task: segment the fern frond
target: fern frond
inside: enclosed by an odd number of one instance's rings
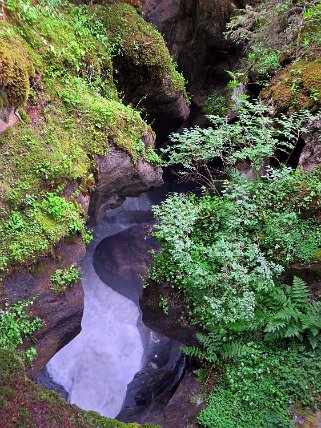
[[[293,279],[293,283],[291,287],[287,287],[286,292],[287,295],[291,301],[294,306],[300,309],[305,309],[309,303],[309,290],[307,285],[302,279],[298,277],[294,277]]]
[[[300,337],[300,327],[301,326],[293,324],[295,325],[290,325],[286,330],[283,336],[287,338]]]
[[[187,346],[181,348],[183,353],[189,356],[197,358],[203,361],[206,361],[215,363],[219,361],[219,360],[216,354],[212,353],[211,354],[207,351],[202,349],[195,346]]]
[[[286,326],[286,322],[282,321],[277,322],[275,321],[270,321],[267,325],[264,330],[265,333],[274,333],[280,330],[283,330]]]
[[[249,354],[253,351],[253,347],[250,346],[245,344],[239,343],[229,343],[224,345],[223,345],[220,352],[223,359],[231,359]]]
[[[280,321],[288,322],[293,319],[296,320],[298,319],[300,314],[298,310],[294,307],[291,306],[287,307],[286,307],[280,310],[273,315],[272,320],[271,322],[275,321],[276,323]]]

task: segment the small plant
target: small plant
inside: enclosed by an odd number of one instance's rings
[[[228,101],[226,96],[217,91],[214,92],[208,96],[202,108],[203,113],[207,115],[217,115],[221,116],[225,115],[228,109]]]
[[[85,245],[89,245],[90,243],[93,239],[93,231],[91,230],[85,229],[82,234],[81,236],[83,241]]]
[[[165,297],[161,295],[159,299],[159,305],[163,310],[163,311],[167,316],[169,312],[169,305],[168,301]]]
[[[66,269],[58,269],[51,275],[50,280],[52,284],[51,289],[56,293],[64,293],[67,289],[72,287],[80,278],[80,272],[79,268],[78,268],[73,265]]]
[[[319,90],[315,89],[312,89],[310,95],[310,99],[315,102],[318,102],[320,98],[320,94]]]
[[[31,337],[33,333],[41,328],[43,324],[39,317],[32,319],[28,312],[28,308],[33,305],[35,299],[20,301],[11,306],[7,302],[2,310],[0,307],[0,346],[2,349],[14,351],[19,348],[19,346],[23,344],[25,338]],[[30,361],[35,354],[35,350],[32,348],[21,353]]]
[[[148,146],[148,147],[145,153],[145,157],[144,155],[146,161],[153,165],[157,165],[161,166],[163,162],[161,158],[151,146]]]

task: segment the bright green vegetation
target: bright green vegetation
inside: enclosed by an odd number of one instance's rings
[[[158,428],[151,425],[127,424],[102,417],[94,412],[86,412],[73,405],[68,404],[55,392],[47,390],[28,379],[25,374],[25,369],[21,360],[18,356],[11,351],[0,349],[0,416],[3,426],[18,426],[26,428],[33,428],[47,426],[54,428],[60,428],[66,426],[74,428]]]
[[[80,269],[72,265],[68,268],[64,269],[58,269],[51,275],[50,280],[53,286],[52,285],[52,290],[57,293],[62,293],[66,291],[67,289],[72,287],[80,278]]]
[[[153,165],[162,165],[163,163],[162,159],[150,145],[145,152],[145,153],[144,157],[146,161]]]
[[[228,38],[244,47],[246,54],[242,67],[251,81],[267,87],[263,94],[266,99],[272,99],[278,111],[294,111],[304,108],[317,109],[321,106],[320,57],[321,25],[321,7],[320,2],[314,0],[308,1],[293,1],[267,0],[253,7],[247,7],[236,15],[227,26],[228,30],[226,34]],[[269,79],[277,73],[275,79],[269,83]]]
[[[19,301],[14,305],[10,306],[6,303],[4,309],[0,309],[0,348],[5,351],[16,351],[19,346],[23,344],[25,338],[30,337],[36,330],[40,329],[43,325],[42,321],[38,317],[32,318],[27,310],[32,306],[34,300]],[[35,353],[35,348],[31,348],[23,352],[19,350],[19,352],[22,357],[27,358],[30,362]]]
[[[213,126],[204,129],[197,126],[193,128],[184,130],[182,134],[171,134],[171,140],[176,144],[162,150],[168,160],[163,164],[168,167],[179,163],[184,167],[180,173],[185,178],[190,178],[206,186],[215,188],[215,174],[225,174],[225,168],[246,165],[246,161],[251,163],[251,174],[260,174],[260,167],[268,157],[274,157],[274,151],[279,150],[289,155],[302,134],[307,131],[306,123],[316,120],[320,115],[313,115],[306,110],[294,113],[288,118],[284,114],[277,117],[269,117],[269,108],[263,104],[258,102],[252,103],[248,101],[247,96],[243,96],[235,107],[238,114],[237,120],[232,125],[227,117],[211,115],[209,119]],[[210,161],[215,158],[223,168],[218,168]]]
[[[185,176],[207,185],[201,196],[174,194],[153,210],[158,222],[154,234],[164,250],[155,256],[149,279],[160,284],[169,282],[179,302],[183,299],[188,319],[198,328],[199,348],[186,348],[186,352],[201,359],[203,367],[200,373],[213,388],[207,399],[207,406],[201,413],[198,420],[201,426],[212,428],[241,428],[292,427],[289,411],[290,402],[299,402],[307,406],[320,406],[318,398],[321,391],[321,384],[318,373],[321,367],[321,302],[314,300],[307,285],[300,279],[286,273],[293,263],[316,260],[321,244],[321,173],[319,169],[307,174],[300,170],[294,170],[284,165],[262,169],[265,160],[273,157],[277,149],[290,154],[299,136],[313,116],[305,111],[286,117],[270,117],[264,105],[239,99],[238,119],[230,123],[226,118],[212,116],[213,127],[206,129],[194,128],[172,136],[173,145],[166,150],[168,165],[181,164]],[[219,183],[215,182],[218,170],[230,177]],[[247,165],[247,176],[236,169],[243,169]],[[162,306],[168,309],[170,302],[161,301]]]
[[[11,210],[9,218],[0,226],[0,239],[4,244],[1,250],[0,265],[1,270],[5,270],[6,267],[11,264],[25,263],[29,264],[36,261],[39,253],[48,251],[57,242],[66,236],[70,236],[80,233],[85,233],[84,225],[82,215],[82,211],[78,203],[69,201],[55,193],[48,192],[42,195],[41,203],[38,201],[35,195],[26,195],[27,200],[25,208],[19,211],[15,209]]]
[[[161,36],[154,27],[144,22],[135,9],[128,4],[106,5],[76,5],[66,0],[0,0],[0,106],[11,109],[10,120],[16,118],[18,124],[2,132],[5,125],[1,120],[0,152],[0,280],[13,271],[36,263],[47,254],[55,255],[55,246],[64,239],[74,240],[79,234],[87,244],[91,236],[85,228],[85,213],[81,203],[95,185],[96,161],[98,157],[107,156],[111,147],[115,147],[127,153],[135,165],[141,158],[157,166],[161,161],[152,148],[145,144],[145,136],[152,131],[136,108],[124,104],[113,80],[120,75],[116,62],[118,57],[137,68],[137,86],[144,72],[146,79],[166,79],[171,90],[184,93],[184,79],[177,71]],[[22,342],[33,340],[32,333],[43,325],[38,318],[32,318],[31,301],[24,301],[0,311],[0,419],[3,426],[21,426],[138,428],[139,424],[126,424],[101,417],[94,413],[87,413],[65,403],[54,393],[45,390],[25,378],[24,368],[17,354],[31,359],[34,353],[32,349],[22,353],[18,350],[27,345]],[[74,265],[64,269],[57,269],[51,276],[52,290],[62,294],[80,278],[80,272]]]
[[[125,106],[119,97],[113,79],[116,56],[121,56],[122,60],[134,61],[133,65],[148,77],[166,78],[178,91],[184,91],[184,80],[176,71],[161,35],[150,25],[144,22],[132,6],[121,3],[113,5],[75,5],[66,0],[7,1],[1,20],[0,39],[0,105],[19,108],[18,113],[23,122],[0,134],[0,240],[2,244],[0,252],[0,275],[4,275],[20,264],[34,263],[40,255],[54,251],[54,246],[65,237],[81,234],[86,243],[87,235],[84,226],[84,214],[77,198],[93,189],[97,156],[107,156],[110,147],[115,146],[128,153],[134,164],[142,157],[154,164],[160,163],[157,156],[150,147],[145,147],[144,136],[152,130],[142,119],[139,112],[130,106]],[[138,46],[146,46],[144,52]],[[28,99],[27,109],[23,109]]]

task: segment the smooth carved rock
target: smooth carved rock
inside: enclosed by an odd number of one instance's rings
[[[135,166],[129,156],[125,153],[115,148],[111,148],[107,157],[99,157],[97,160],[97,177],[96,181],[97,185],[91,196],[89,208],[89,214],[91,223],[100,222],[107,210],[118,206],[129,196],[137,196],[143,192],[155,187],[159,187],[163,183],[162,178],[162,171],[160,167],[156,167],[148,163],[144,159],[140,158]]]
[[[193,346],[200,345],[197,340],[195,331],[182,316],[184,309],[179,303],[174,301],[173,290],[168,284],[157,285],[159,284],[150,283],[148,287],[144,288],[140,303],[142,311],[144,324],[154,331],[165,336],[178,341],[186,345]],[[168,313],[165,313],[163,309],[160,305],[159,295],[165,296],[170,303],[169,304]]]
[[[241,2],[229,0],[220,1],[202,0],[147,0],[143,8],[145,19],[155,24],[158,29],[163,35],[171,52],[189,83],[191,93],[196,94],[196,100],[202,91],[210,93],[212,89],[226,83],[227,77],[225,70],[232,70],[235,65],[238,53],[226,40],[223,35],[226,23],[233,10],[242,6]]]
[[[177,428],[196,427],[196,418],[201,410],[205,405],[203,398],[203,388],[196,378],[192,371],[187,371],[184,376],[179,386],[166,407],[165,412],[164,428]]]

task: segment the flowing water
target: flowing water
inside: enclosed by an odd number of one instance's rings
[[[141,276],[152,261],[147,249],[156,247],[152,238],[144,239],[153,222],[151,204],[160,201],[167,192],[166,188],[142,194],[139,198],[127,198],[122,206],[108,212],[102,223],[95,228],[93,240],[89,246],[82,267],[82,281],[85,297],[81,333],[54,356],[47,365],[36,377],[36,381],[56,390],[69,401],[86,410],[94,410],[107,417],[117,417],[124,421],[145,422],[144,413],[149,406],[173,388],[182,375],[185,364],[177,342],[156,334],[143,325],[139,305],[139,298],[142,288]]]

